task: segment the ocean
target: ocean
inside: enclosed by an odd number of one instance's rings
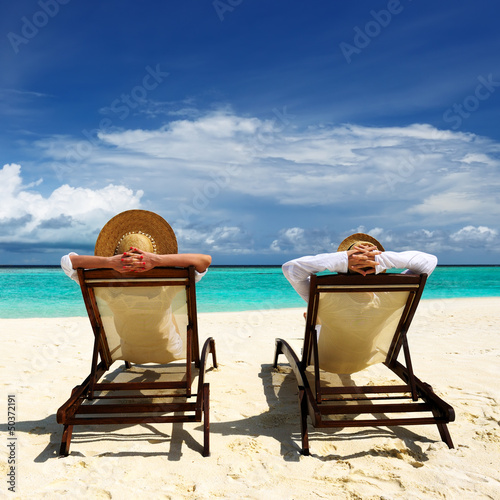
[[[198,312],[222,312],[303,307],[305,303],[296,293],[282,274],[280,266],[212,266],[207,274],[197,285],[197,300]],[[86,316],[79,286],[65,275],[59,266],[37,267],[0,267],[0,318],[34,318]],[[433,299],[500,296],[500,266],[438,266],[427,282],[422,299]]]

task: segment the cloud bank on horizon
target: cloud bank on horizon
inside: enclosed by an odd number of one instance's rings
[[[380,239],[387,249],[401,250],[418,248],[438,255],[442,263],[474,262],[472,255],[490,253],[494,261],[500,252],[498,224],[500,214],[498,169],[500,145],[496,141],[468,133],[439,130],[425,123],[401,127],[369,127],[350,124],[338,126],[321,125],[299,130],[285,109],[270,120],[242,116],[226,109],[174,120],[156,129],[105,129],[86,139],[62,135],[43,138],[35,143],[43,159],[26,169],[45,172],[44,176],[26,184],[23,165],[5,164],[0,172],[0,219],[3,229],[0,245],[7,252],[91,251],[100,228],[115,214],[131,208],[144,208],[161,214],[170,222],[178,236],[181,251],[204,251],[218,256],[219,263],[279,263],[290,256],[333,251],[344,236],[354,231],[365,231]],[[295,212],[297,224],[291,224]]]

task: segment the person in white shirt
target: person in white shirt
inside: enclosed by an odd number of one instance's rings
[[[122,273],[141,273],[156,267],[195,267],[195,281],[198,282],[206,273],[211,263],[211,256],[204,254],[178,254],[176,237],[169,224],[160,216],[152,212],[141,210],[130,210],[116,215],[102,229],[95,244],[95,255],[81,255],[71,252],[61,258],[61,267],[68,276],[78,283],[78,268],[88,269],[107,268]],[[162,289],[137,287],[116,288],[101,289],[97,298],[104,310],[111,311],[111,323],[107,323],[110,330],[114,328],[120,339],[120,359],[136,363],[154,362],[165,363],[184,357],[185,349],[181,333],[175,319],[175,308],[182,308],[182,301],[175,301],[181,287],[159,287]]]
[[[205,254],[177,253],[177,243],[175,235],[169,224],[161,217],[155,213],[143,210],[130,210],[121,213],[112,218],[102,229],[97,239],[95,247],[95,255],[79,255],[73,251],[61,258],[61,267],[70,278],[78,283],[77,268],[109,268],[121,273],[128,272],[144,272],[156,267],[187,267],[194,265],[196,272],[196,281],[199,281],[206,272],[211,263],[211,256]]]
[[[405,273],[419,274],[424,273],[431,275],[437,264],[437,259],[434,255],[417,251],[406,251],[402,252],[386,251],[382,245],[372,236],[362,233],[355,233],[342,241],[336,253],[327,253],[301,257],[287,262],[281,267],[286,278],[301,297],[307,302],[309,297],[309,288],[310,276],[319,272],[328,271],[342,273],[358,273],[363,275],[380,273],[392,268],[405,269]]]
[[[352,374],[386,358],[390,338],[387,333],[393,334],[393,329],[387,327],[396,309],[405,305],[399,303],[400,298],[384,292],[344,295],[340,294],[326,294],[319,306],[316,328],[319,349],[321,353],[321,368],[334,373]],[[362,275],[377,274],[392,268],[405,269],[405,273],[419,274],[424,273],[431,275],[437,264],[437,258],[431,254],[415,251],[393,252],[384,250],[383,246],[374,238],[361,232],[348,237],[340,244],[337,252],[302,257],[285,263],[282,268],[284,275],[303,299],[308,303],[310,286],[310,275],[325,271],[344,273],[358,273]]]

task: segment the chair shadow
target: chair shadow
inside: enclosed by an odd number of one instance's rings
[[[195,440],[191,435],[188,429],[184,429],[184,422],[176,422],[171,425],[172,432],[169,434],[161,431],[155,427],[154,422],[149,422],[142,424],[103,424],[92,426],[83,425],[75,427],[71,443],[70,455],[85,457],[78,449],[78,443],[105,442],[132,442],[145,441],[153,445],[169,443],[169,450],[160,452],[156,451],[147,452],[125,451],[114,452],[104,451],[98,456],[139,456],[143,457],[164,455],[169,461],[179,461],[182,456],[182,445],[186,444],[189,448],[202,454],[203,445]],[[34,462],[39,463],[45,462],[50,459],[60,458],[59,451],[63,428],[62,424],[58,424],[55,413],[39,420],[16,421],[16,433],[22,433],[34,435],[49,435],[49,441],[41,452],[35,457]],[[154,381],[160,378],[161,374],[154,370],[147,369],[130,380],[131,382]],[[114,381],[125,372],[122,364],[105,375],[106,381]],[[140,425],[144,432],[127,433],[118,431],[122,429],[127,429],[135,425]],[[7,431],[7,424],[1,423],[0,432]],[[197,427],[189,424],[190,430]],[[132,371],[136,367],[141,365],[132,365]],[[214,369],[210,367],[205,372],[209,372]],[[129,370],[128,374],[134,373]]]
[[[295,379],[293,372],[287,373],[279,384],[278,394],[276,394],[273,379],[273,374],[284,375],[274,369],[271,364],[263,364],[258,376],[261,380],[268,407],[268,410],[256,415],[231,421],[211,422],[210,427],[211,433],[226,436],[248,436],[252,437],[265,436],[275,439],[280,443],[280,452],[286,461],[298,461],[300,457],[300,449],[295,443],[292,429],[300,424],[298,409],[298,403]]]
[[[277,369],[273,368],[272,364],[262,364],[259,376],[263,385],[263,389],[269,409],[261,414],[237,420],[211,423],[211,433],[216,433],[227,436],[265,436],[273,438],[280,442],[281,447],[280,452],[285,461],[296,462],[300,460],[301,454],[300,414],[298,398],[298,389],[295,376],[289,366],[278,365]],[[387,428],[378,426],[345,432],[345,428],[333,428],[326,431],[315,429],[309,423],[309,442],[328,440],[346,441],[354,439],[358,440],[372,438],[398,438],[403,441],[409,450],[409,454],[427,459],[422,449],[415,441],[434,442],[402,427],[395,427]],[[349,455],[335,455],[321,456],[311,452],[311,456],[324,461],[347,459],[370,455],[377,456],[392,453],[376,450],[369,449],[365,451]],[[343,385],[350,386],[356,385],[350,376],[343,374],[340,378]],[[273,381],[273,377],[283,378],[278,385]],[[274,391],[277,385],[279,390]],[[382,415],[373,413],[378,417]]]
[[[271,364],[262,364],[258,375],[261,380],[268,410],[258,415],[231,421],[210,422],[210,435],[219,434],[225,436],[248,436],[252,437],[265,436],[275,439],[280,443],[280,453],[285,461],[298,462],[301,456],[300,416],[298,400],[298,390],[296,380],[292,370],[288,365],[279,365],[275,370]],[[184,428],[184,422],[172,424],[171,434],[160,431],[153,423],[138,424],[143,428],[144,432],[127,433],[119,431],[133,426],[110,424],[94,426],[75,426],[70,454],[74,456],[85,456],[78,451],[78,443],[104,442],[108,441],[125,442],[147,441],[151,445],[167,444],[170,448],[165,451],[120,451],[114,452],[104,451],[98,456],[111,456],[115,457],[128,456],[163,456],[170,461],[179,461],[183,454],[183,445],[201,454],[203,449],[202,443],[195,440],[190,433],[190,429],[201,429],[202,425]],[[326,432],[315,429],[309,424],[309,442],[333,440],[342,441],[374,438],[400,438],[409,450],[409,455],[418,456],[420,461],[428,460],[425,453],[416,441],[432,443],[435,441],[412,432],[403,427],[383,427],[363,428],[362,430],[345,432],[345,428],[330,429]],[[59,449],[63,426],[56,422],[56,415],[52,414],[41,420],[26,420],[16,422],[16,432],[39,435],[50,435],[49,441],[33,462],[45,462],[50,459],[59,458]],[[323,461],[342,460],[365,456],[391,455],[392,451],[368,450],[349,455],[332,454],[325,456],[314,454],[312,445],[311,456]],[[156,379],[160,376],[152,370],[148,370],[131,380],[135,382]],[[107,374],[106,380],[114,380],[124,371],[122,366]],[[339,376],[344,385],[355,385],[350,376]],[[6,424],[0,424],[0,431],[6,430]],[[207,372],[213,369],[208,367]]]

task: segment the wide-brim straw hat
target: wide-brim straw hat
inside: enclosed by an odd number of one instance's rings
[[[381,243],[370,235],[363,233],[354,233],[343,240],[338,247],[338,251],[345,251],[349,249],[357,244],[364,243],[370,243],[374,245],[381,251],[385,251],[385,250]]]
[[[147,238],[150,244],[148,249],[140,248],[158,254],[174,254],[178,252],[177,240],[173,230],[166,220],[157,214],[149,211],[136,209],[125,211],[115,216],[107,222],[100,232],[95,245],[95,255],[100,256],[112,256],[117,253],[125,240],[134,241],[134,238],[137,234],[136,241]]]

